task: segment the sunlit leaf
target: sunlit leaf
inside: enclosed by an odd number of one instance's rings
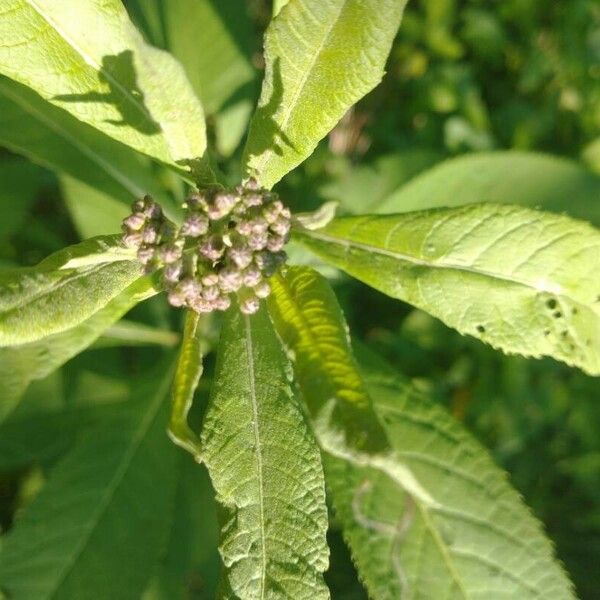
[[[324,456],[327,484],[332,496],[335,512],[351,550],[360,575],[374,600],[390,600],[400,598],[451,598],[477,600],[552,598],[558,600],[575,599],[573,588],[560,565],[556,562],[551,544],[545,537],[540,526],[482,447],[434,401],[417,392],[405,381],[394,373],[381,372],[381,362],[371,360],[372,365],[364,374],[377,411],[394,446],[438,504],[433,507],[424,506],[419,499],[407,494],[379,472],[368,468],[361,468],[328,455]]]
[[[60,251],[45,259],[36,266],[5,271],[0,274],[0,346],[23,344],[75,327],[96,313],[141,276],[141,268],[131,251],[122,246],[118,236],[92,239]]]
[[[320,140],[331,130],[351,106],[379,83],[383,75],[385,63],[402,16],[406,0],[290,0],[271,22],[265,36],[266,72],[258,108],[252,120],[244,155],[245,166],[266,186],[270,187],[311,154]]]
[[[225,317],[211,397],[202,432],[202,445],[207,466],[223,512],[220,550],[225,568],[222,595],[247,600],[258,598],[285,597],[297,600],[329,598],[322,576],[328,565],[328,552],[325,537],[327,522],[323,479],[318,449],[304,421],[302,413],[289,387],[289,365],[264,308],[253,316],[242,316],[235,305]]]
[[[130,21],[122,3],[117,0],[79,0],[75,2],[57,2],[53,0],[3,0],[0,27],[0,72],[32,88],[46,99],[70,112],[77,118],[131,147],[163,162],[181,167],[199,161],[207,148],[203,111],[181,67],[172,56],[145,43]]]
[[[548,355],[580,368],[591,374],[600,374],[600,233],[588,224],[565,217],[512,206],[477,205],[454,209],[445,209],[394,215],[338,218],[319,231],[298,230],[298,239],[329,262],[377,289],[429,312],[460,332],[475,336],[506,352],[535,357]]]

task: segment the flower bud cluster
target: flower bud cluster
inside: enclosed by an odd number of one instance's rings
[[[185,306],[201,313],[227,309],[231,303],[231,294],[237,294],[241,311],[247,315],[258,311],[260,299],[269,296],[271,289],[267,279],[277,271],[287,258],[283,248],[290,236],[291,214],[274,193],[260,187],[255,180],[249,179],[232,190],[216,188],[190,194],[183,205],[186,212],[183,224],[179,229],[165,217],[159,205],[148,196],[132,205],[133,213],[123,220],[124,244],[137,250],[137,256],[148,273],[162,268],[162,280],[167,291],[169,302],[174,306]]]

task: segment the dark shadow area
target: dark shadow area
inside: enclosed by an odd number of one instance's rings
[[[81,94],[70,94],[58,95],[53,98],[64,102],[101,102],[114,105],[121,115],[121,120],[107,120],[106,122],[119,126],[127,125],[142,133],[149,135],[158,134],[161,130],[159,124],[154,121],[149,111],[144,104],[144,95],[137,83],[137,78],[133,61],[133,54],[129,49],[117,55],[105,55],[102,60],[102,68],[98,74],[100,81],[108,85],[110,90],[106,93],[92,92]]]

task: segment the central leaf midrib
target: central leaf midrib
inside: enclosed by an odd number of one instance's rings
[[[261,540],[261,565],[260,588],[260,599],[264,600],[265,595],[267,563],[266,548],[265,516],[264,505],[263,482],[262,450],[259,426],[259,415],[256,388],[254,357],[253,352],[253,343],[250,318],[248,315],[244,315],[246,353],[248,357],[248,368],[251,406],[253,417],[253,430],[257,470],[257,482],[259,510],[259,532]]]

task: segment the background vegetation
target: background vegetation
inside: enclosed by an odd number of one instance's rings
[[[600,192],[600,131],[600,4],[594,0],[411,0],[392,53],[384,83],[355,107],[314,154],[277,189],[291,205],[306,210],[333,198],[348,212],[383,201],[426,168],[454,156],[510,149],[550,153],[585,164],[580,196],[569,198],[573,214],[592,219],[599,214]],[[600,597],[600,405],[598,380],[549,359],[536,361],[504,356],[470,338],[461,337],[433,318],[339,275],[335,285],[355,338],[377,350],[421,387],[432,391],[490,450],[549,532],[583,599]],[[145,382],[177,341],[179,318],[159,296],[138,307],[96,345],[47,378],[33,383],[17,412],[0,429],[0,526],[4,531],[44,485],[49,470],[68,453],[75,439],[93,426],[97,418]],[[220,151],[220,166],[235,182],[241,138],[259,91],[261,35],[271,15],[271,4],[257,0],[216,2],[236,43],[230,71],[215,74],[210,55],[195,52],[196,64],[190,58],[190,31],[200,23],[183,11],[179,20],[162,12],[159,0],[126,2],[134,20],[153,44],[167,48],[182,60],[209,113],[210,133]],[[0,267],[34,264],[50,253],[113,224],[88,188],[65,173],[59,176],[22,158],[10,138],[6,113],[0,117],[0,144],[8,148],[0,153]],[[175,512],[167,561],[176,561],[191,598],[212,598],[218,576],[216,515],[206,474],[189,463],[177,494],[187,499]],[[335,598],[365,598],[339,535],[331,531],[332,565],[327,577]],[[531,204],[538,205],[560,193],[552,179],[558,170],[577,167],[559,160],[523,171],[523,184],[531,186]],[[156,176],[174,199],[182,198],[181,186],[166,171],[154,166]],[[497,186],[507,195],[517,190],[502,188],[502,168],[486,189],[492,200]],[[462,178],[477,177],[477,168],[467,164]],[[198,414],[201,410],[206,384],[201,383]],[[145,598],[162,597],[151,585]],[[65,427],[64,413],[72,414],[71,427]]]

